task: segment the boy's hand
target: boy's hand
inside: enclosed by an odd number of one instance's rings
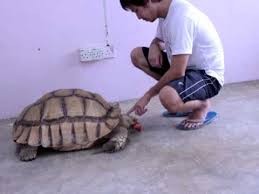
[[[137,102],[127,113],[128,115],[133,112],[135,112],[136,115],[140,116],[146,113],[147,109],[145,108],[146,106],[149,102],[151,98],[150,97],[148,94],[145,94],[144,96],[140,98]]]
[[[163,59],[161,51],[158,45],[156,44],[151,44],[149,50],[148,58],[149,62],[152,67],[158,67],[158,68],[162,66],[163,62]]]

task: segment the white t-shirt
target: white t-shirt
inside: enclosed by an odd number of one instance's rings
[[[160,18],[158,24],[156,37],[164,42],[169,62],[171,61],[173,55],[186,54],[190,54],[187,69],[199,69],[204,70],[209,75],[216,78],[222,86],[224,83],[224,54],[221,42],[219,37],[212,23],[206,15],[196,8],[186,0],[172,0],[170,7],[167,14],[166,18]]]

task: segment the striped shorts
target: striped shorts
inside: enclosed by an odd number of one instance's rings
[[[205,100],[211,98],[215,96],[220,92],[221,86],[217,80],[217,79],[213,77],[206,74],[204,70],[186,70],[185,76],[181,78],[176,80],[172,80],[168,85],[172,87],[177,91],[183,102],[185,102],[193,100]]]
[[[193,100],[205,100],[211,98],[215,96],[220,92],[221,86],[216,78],[206,74],[205,70],[199,70],[187,69],[184,77],[174,80],[170,81],[168,85],[174,88],[178,93],[183,102],[185,102]],[[163,64],[161,68],[152,67],[148,61],[148,53],[149,49],[143,46],[142,50],[145,57],[149,65],[150,70],[162,76],[170,67],[170,65],[167,58],[166,53],[162,52],[163,56]]]

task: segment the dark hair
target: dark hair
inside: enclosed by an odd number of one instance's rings
[[[128,7],[132,5],[137,6],[145,6],[148,2],[150,0],[120,0],[121,5],[124,10],[128,10]]]

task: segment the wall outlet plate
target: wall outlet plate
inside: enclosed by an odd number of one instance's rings
[[[81,48],[80,51],[80,61],[83,62],[90,61],[101,60],[109,58],[111,58],[115,57],[114,47],[111,45],[107,45],[103,46],[93,46],[85,48]]]

